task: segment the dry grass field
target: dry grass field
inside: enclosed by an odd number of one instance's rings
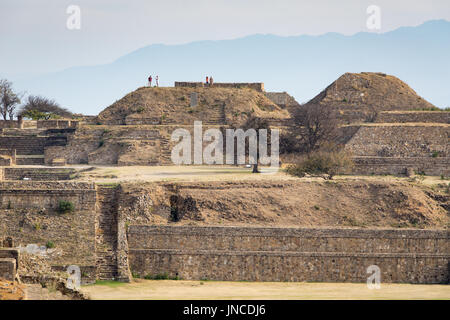
[[[113,282],[100,282],[94,285],[83,286],[82,291],[88,294],[91,299],[97,299],[162,300],[175,300],[192,299],[209,300],[264,299],[287,300],[309,300],[324,299],[328,300],[341,299],[381,300],[386,299],[416,299],[420,300],[429,299],[450,300],[450,285],[444,285],[381,284],[381,289],[369,289],[365,283],[302,283],[280,282],[241,282],[165,280],[147,280],[137,279],[132,283],[128,284]]]

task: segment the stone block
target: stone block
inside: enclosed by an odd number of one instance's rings
[[[0,279],[4,279],[10,281],[14,281],[16,276],[16,260],[12,258],[0,258]]]

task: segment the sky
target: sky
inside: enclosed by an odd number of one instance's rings
[[[315,0],[311,1],[289,0],[163,0],[129,0],[125,1],[113,0],[0,0],[0,77],[7,77],[14,80],[35,75],[57,71],[76,66],[107,64],[132,51],[151,44],[178,44],[201,40],[215,40],[232,39],[254,34],[272,34],[284,36],[301,35],[317,35],[333,32],[349,35],[359,32],[387,32],[402,26],[417,26],[428,20],[441,19],[450,20],[450,0],[424,0],[420,1],[404,0]],[[381,10],[381,30],[368,30],[366,22],[370,15],[366,11],[370,5],[377,5]],[[72,5],[80,7],[80,29],[68,30],[67,21],[71,14],[67,12],[67,8]]]

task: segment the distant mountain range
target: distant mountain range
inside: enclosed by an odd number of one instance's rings
[[[437,20],[428,22],[416,27],[403,27],[383,34],[371,33],[360,33],[350,36],[333,33],[329,33],[319,36],[302,36],[284,37],[272,35],[255,35],[232,40],[194,42],[181,45],[167,45],[157,44],[144,47],[124,56],[109,64],[94,66],[74,67],[55,73],[14,81],[15,88],[33,94],[41,94],[56,100],[62,105],[77,113],[96,114],[127,93],[145,85],[148,75],[159,75],[161,86],[173,86],[174,81],[203,81],[206,76],[213,76],[216,82],[265,82],[266,91],[286,91],[292,95],[300,102],[305,102],[312,98],[338,77],[346,72],[360,72],[365,71],[382,72],[394,75],[407,83],[420,95],[438,107],[450,107],[450,21]]]

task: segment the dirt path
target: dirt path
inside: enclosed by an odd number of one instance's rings
[[[0,300],[21,300],[25,299],[25,286],[17,283],[17,282],[14,283],[10,281],[0,279]]]
[[[450,300],[450,285],[421,285],[399,284],[381,284],[381,289],[368,289],[366,284],[342,283],[314,283],[262,282],[232,282],[210,281],[197,281],[143,280],[139,279],[130,284],[125,284],[109,282],[83,287],[82,291],[90,295],[91,299],[138,299],[147,300],[160,299],[165,300],[178,299],[225,299],[312,299],[443,299]]]

